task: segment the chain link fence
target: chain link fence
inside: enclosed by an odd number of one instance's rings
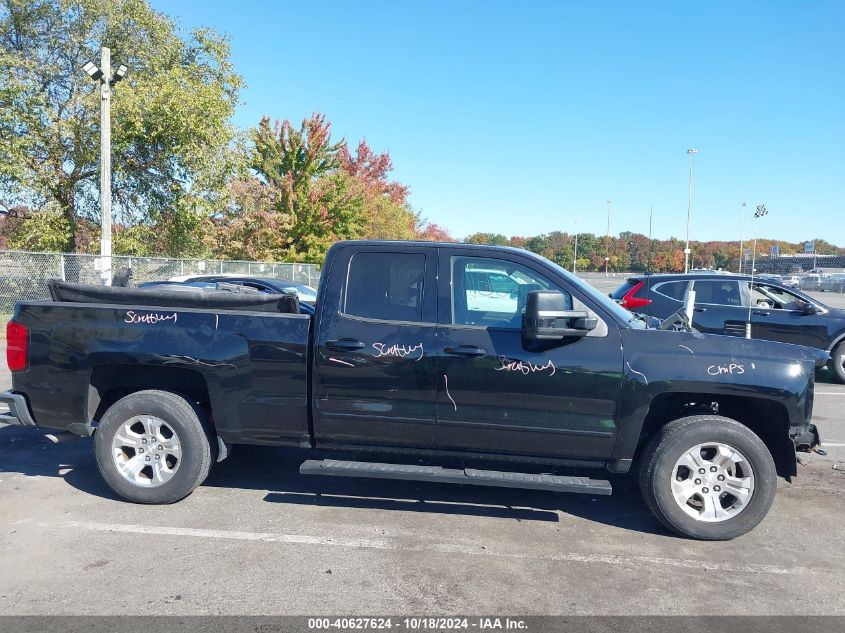
[[[11,313],[17,301],[49,299],[47,280],[54,279],[99,285],[104,284],[99,255],[67,253],[50,253],[0,250],[0,312],[4,315]],[[262,262],[227,260],[183,259],[124,256],[111,256],[112,275],[123,268],[131,268],[133,285],[147,281],[164,280],[179,276],[232,274],[287,279],[316,287],[320,276],[319,266],[312,264]]]

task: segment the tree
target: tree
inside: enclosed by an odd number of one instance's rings
[[[388,152],[379,154],[373,151],[366,142],[361,140],[353,156],[345,142],[338,148],[338,158],[341,169],[359,188],[364,200],[366,220],[362,232],[362,237],[372,239],[406,240],[414,237],[419,219],[408,203],[409,188],[398,182],[389,180],[389,174],[393,169],[392,160]]]
[[[0,157],[0,191],[7,198],[39,208],[51,202],[67,226],[66,251],[79,247],[82,220],[98,220],[99,130],[99,86],[80,70],[84,62],[97,58],[101,44],[112,48],[112,59],[129,67],[128,78],[116,86],[113,101],[113,195],[117,220],[125,225],[150,224],[162,220],[157,246],[169,251],[183,250],[185,234],[178,231],[203,220],[190,217],[195,214],[207,215],[223,188],[233,130],[228,121],[237,103],[241,80],[231,67],[227,40],[208,30],[198,30],[183,38],[170,18],[153,10],[145,0],[0,0]],[[170,227],[177,231],[173,246],[168,239]]]
[[[268,187],[273,206],[274,222],[286,222],[286,229],[273,253],[273,258],[291,261],[321,262],[331,244],[338,240],[360,237],[366,221],[365,194],[354,177],[341,170],[338,153],[343,143],[331,143],[330,124],[324,115],[314,114],[305,120],[297,130],[286,120],[271,127],[268,117],[264,117],[252,134],[254,148],[250,164],[262,183]]]
[[[417,226],[415,238],[419,240],[438,242],[453,242],[457,241],[446,229],[434,223],[423,221]]]
[[[509,239],[507,236],[500,234],[478,232],[466,237],[464,241],[467,243],[497,245],[509,245]]]

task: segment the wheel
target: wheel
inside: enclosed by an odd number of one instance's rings
[[[845,384],[845,342],[841,342],[833,351],[831,360],[829,362],[830,368],[836,380],[840,383]]]
[[[643,496],[650,510],[668,528],[682,535],[703,540],[729,540],[744,534],[754,528],[768,513],[776,493],[777,475],[771,453],[757,435],[736,420],[714,415],[701,415],[678,419],[661,428],[650,441],[641,458],[640,485]]]
[[[187,496],[204,481],[215,458],[216,446],[209,425],[202,412],[183,397],[174,393],[160,390],[145,390],[128,395],[112,405],[101,419],[95,434],[94,450],[100,473],[106,482],[118,495],[132,502],[152,504],[173,503]]]

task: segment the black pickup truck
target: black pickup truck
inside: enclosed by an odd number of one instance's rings
[[[625,474],[636,464],[645,501],[658,519],[680,534],[703,539],[729,539],[749,531],[764,518],[774,498],[777,476],[796,476],[796,449],[810,450],[820,439],[811,421],[815,369],[829,359],[822,350],[767,341],[701,334],[693,330],[648,329],[639,318],[550,261],[519,249],[472,245],[402,242],[341,242],[329,250],[315,308],[298,308],[296,296],[228,294],[222,291],[55,286],[53,301],[19,302],[7,331],[7,352],[14,388],[0,396],[10,409],[0,422],[50,427],[93,438],[96,458],[104,480],[123,498],[140,503],[172,503],[186,496],[205,480],[213,463],[225,458],[233,444],[265,444],[320,449],[300,466],[302,474],[414,480],[600,494],[612,492],[608,480],[583,476],[586,468]]]

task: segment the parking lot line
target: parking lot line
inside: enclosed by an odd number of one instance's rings
[[[845,396],[845,392],[817,392],[819,391],[815,392],[815,395],[823,395],[828,396],[826,395],[837,396]]]
[[[379,539],[336,537],[322,537],[298,534],[252,532],[145,525],[90,522],[75,522],[49,523],[24,520],[13,523],[34,525],[44,529],[82,529],[101,532],[170,536],[196,538],[236,540],[305,545],[317,545],[413,552],[472,555],[527,560],[538,560],[599,565],[621,565],[633,567],[648,565],[737,573],[782,574],[792,574],[807,571],[804,567],[785,568],[764,564],[739,564],[706,560],[571,552],[550,554],[524,554],[496,551],[489,547],[483,549],[479,546],[445,542],[422,544],[403,543],[393,539]]]

